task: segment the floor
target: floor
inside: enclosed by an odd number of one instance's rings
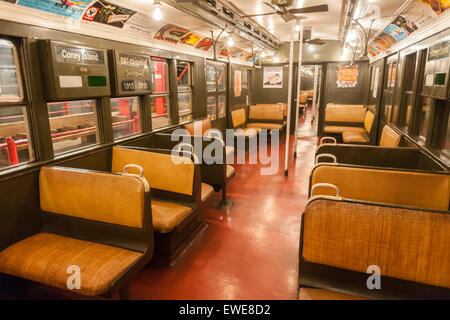
[[[131,298],[159,300],[234,299],[288,300],[297,298],[299,236],[300,232],[300,218],[307,199],[309,175],[313,166],[315,149],[317,143],[316,128],[312,123],[312,115],[308,113],[299,120],[299,138],[297,146],[297,160],[293,156],[294,149],[291,136],[291,147],[289,155],[289,178],[284,177],[285,135],[279,142],[280,166],[278,173],[272,176],[261,176],[260,171],[262,165],[235,165],[236,175],[228,189],[228,195],[233,204],[229,211],[221,211],[215,208],[220,199],[220,194],[216,194],[208,203],[205,210],[206,230],[197,236],[185,253],[178,258],[174,266],[169,268],[157,269],[148,268],[141,272],[131,285]],[[22,297],[43,299],[47,298],[68,299],[79,298],[58,290],[56,294],[51,289],[40,286],[26,292]]]
[[[178,259],[174,267],[163,269],[146,269],[132,282],[131,293],[132,299],[281,299],[295,299],[297,294],[298,268],[298,254],[300,227],[300,217],[307,199],[309,173],[313,165],[314,154],[317,141],[315,128],[311,124],[311,115],[306,115],[300,122],[297,150],[298,154],[297,161],[293,159],[293,147],[290,152],[289,178],[284,177],[284,164],[285,136],[280,143],[280,163],[282,167],[276,176],[260,176],[260,165],[236,165],[236,175],[229,187],[228,194],[233,203],[231,209],[227,212],[217,210],[216,205],[220,199],[219,193],[209,202],[205,212],[205,217],[208,228],[196,240],[186,253]]]

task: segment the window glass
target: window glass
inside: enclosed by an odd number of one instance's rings
[[[136,134],[141,132],[140,120],[140,101],[138,97],[128,97],[126,98],[119,98],[111,99],[112,118],[113,126],[114,138],[117,139],[122,137],[126,137],[131,135]]]
[[[218,114],[219,118],[222,118],[226,116],[226,96],[224,95],[220,95],[218,98]]]
[[[178,96],[179,114],[180,118],[180,122],[184,122],[192,119],[192,93],[187,92],[189,93],[179,93]]]
[[[391,100],[392,100],[389,96],[385,96],[384,99],[384,119],[386,123],[390,123],[392,119],[391,120],[392,111],[392,107]]]
[[[216,96],[209,96],[207,100],[207,109],[208,117],[210,120],[214,120],[217,119],[217,108],[216,103],[217,101]]]
[[[81,148],[98,143],[98,135],[96,111],[96,100],[81,100],[79,101],[72,101],[52,103],[47,104],[54,151],[55,155]]]
[[[178,62],[177,67],[178,91],[186,91],[191,90],[192,82],[192,76],[191,71],[192,67],[190,63],[184,62]]]
[[[28,131],[28,124],[24,107],[2,107],[0,110],[0,169],[28,162],[32,160],[32,151]]]
[[[206,73],[207,89],[209,92],[214,91],[216,91],[216,67],[213,65],[207,65],[206,69]]]
[[[434,100],[433,99],[428,97],[424,97],[421,109],[420,119],[419,134],[421,139],[426,140],[428,133],[430,124],[430,120],[431,108],[432,110]]]
[[[170,125],[171,124],[170,111],[170,101],[169,96],[163,96],[161,97],[151,97],[151,102],[152,122],[152,126],[153,130]]]
[[[11,42],[6,40],[0,39],[0,102],[10,101],[12,102],[21,101],[23,97],[22,96],[22,91],[20,81],[20,76],[19,71],[16,51],[15,46]]]
[[[409,128],[411,124],[412,114],[412,95],[410,94],[407,95],[406,106],[406,113],[405,124],[407,128]]]
[[[226,90],[226,86],[227,80],[225,66],[219,66],[217,67],[218,85],[218,91],[222,91]]]
[[[152,93],[155,94],[166,93],[170,92],[169,75],[169,65],[167,59],[156,58],[152,58]]]
[[[447,126],[446,135],[442,144],[441,148],[443,152],[446,157],[450,157],[450,114],[448,117]]]

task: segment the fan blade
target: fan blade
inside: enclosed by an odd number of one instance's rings
[[[266,2],[262,2],[265,4],[275,11],[278,11],[276,12],[280,11],[279,7],[278,7],[275,5],[271,3]]]
[[[325,41],[321,39],[312,39],[306,42],[309,44],[318,45],[324,45],[325,43]]]
[[[294,14],[316,13],[321,12],[328,12],[329,10],[328,5],[324,4],[326,5],[321,5],[306,7],[302,8],[292,9],[288,10],[289,13]]]
[[[280,14],[281,18],[283,18],[283,20],[287,23],[297,18],[293,15],[288,13],[282,13],[284,14]]]
[[[248,15],[242,16],[242,18],[255,17],[262,16],[266,16],[276,14],[278,14],[278,12],[272,12],[270,13],[258,14]]]

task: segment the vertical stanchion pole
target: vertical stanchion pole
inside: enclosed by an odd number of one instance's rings
[[[11,138],[13,137],[9,137],[6,139],[8,156],[9,161],[9,165],[11,166],[19,164],[19,161],[17,147],[15,141]]]
[[[294,158],[297,158],[297,153],[298,131],[298,127],[299,109],[301,90],[301,71],[302,67],[303,49],[303,41],[304,27],[302,23],[300,31],[299,44],[298,70],[298,74],[297,91],[297,100],[295,108],[296,108],[296,115],[295,130],[294,135],[295,133],[294,150]]]
[[[288,177],[288,166],[289,154],[290,134],[291,115],[292,103],[292,99],[293,93],[292,95],[293,87],[292,83],[293,81],[293,63],[294,47],[293,36],[294,30],[292,30],[291,35],[290,44],[289,67],[289,71],[288,94],[288,111],[287,120],[286,139],[285,162],[285,176]]]
[[[317,64],[315,67],[314,85],[313,104],[313,121],[315,120],[317,113],[317,99],[318,87],[319,71],[319,67]]]

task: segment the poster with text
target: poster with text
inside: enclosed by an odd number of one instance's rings
[[[83,13],[90,3],[92,1],[82,1],[74,2],[76,1],[58,0],[20,0],[16,3],[18,5],[35,9],[43,11],[78,20],[82,17]]]
[[[108,25],[116,27],[123,28],[125,24],[136,12],[132,10],[104,1],[95,1],[86,11],[82,19],[86,21],[91,21]]]
[[[359,66],[357,65],[347,65],[343,66],[339,66],[337,71],[338,75],[337,86],[339,88],[357,88],[358,86]]]
[[[264,67],[263,78],[263,88],[266,88],[279,89],[283,88],[283,67],[281,66],[279,67]]]
[[[242,71],[235,71],[235,79],[234,83],[235,91],[235,97],[239,97],[241,96],[242,88]]]

